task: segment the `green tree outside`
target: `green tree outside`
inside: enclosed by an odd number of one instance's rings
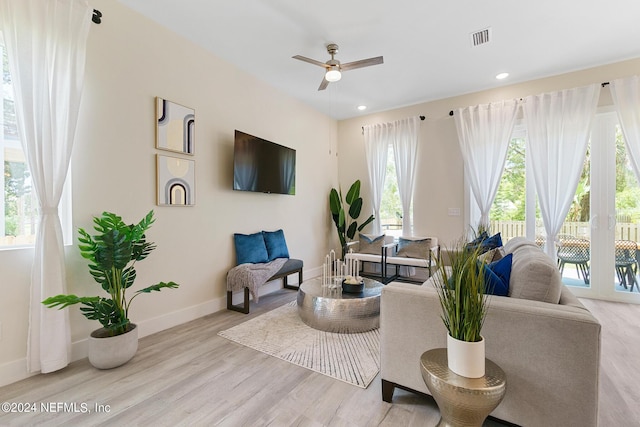
[[[525,138],[513,138],[510,143],[504,170],[501,181],[494,203],[490,212],[490,218],[494,221],[525,221]],[[631,167],[622,133],[619,126],[616,135],[616,212],[620,222],[640,223],[640,187],[634,172]],[[572,222],[588,222],[590,218],[590,196],[591,184],[590,180],[591,162],[591,151],[589,146],[586,154],[583,168],[573,201],[566,219]]]

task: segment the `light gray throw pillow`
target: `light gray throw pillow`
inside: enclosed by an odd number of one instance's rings
[[[359,253],[371,254],[376,255],[381,255],[382,251],[382,247],[384,243],[385,238],[385,234],[378,236],[368,236],[364,234],[359,234]]]
[[[398,251],[396,256],[401,257],[424,259],[428,259],[428,254],[431,247],[431,238],[417,239],[413,239],[400,237],[398,243]]]

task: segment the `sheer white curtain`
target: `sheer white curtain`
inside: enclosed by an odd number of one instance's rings
[[[405,119],[393,123],[394,128],[393,147],[399,194],[402,205],[403,215],[402,226],[404,235],[413,235],[413,226],[411,210],[411,205],[415,180],[415,174],[419,135],[419,117],[412,117]]]
[[[582,170],[592,122],[598,102],[600,85],[595,84],[589,86],[527,97],[523,106],[528,135],[527,142],[527,155],[531,156],[534,179],[544,225],[547,236],[545,252],[555,260],[557,256],[555,242],[571,205]]]
[[[480,212],[479,224],[472,223],[473,226],[478,225],[489,226],[489,213],[497,192],[505,163],[508,146],[514,126],[519,104],[516,100],[511,100],[488,104],[456,109],[454,116],[459,142],[463,157],[465,174]]]
[[[615,80],[610,83],[610,88],[619,119],[629,155],[636,176],[640,181],[640,76],[634,76]]]
[[[9,66],[15,91],[17,119],[22,142],[40,206],[40,215],[32,273],[29,333],[27,361],[29,372],[50,372],[63,368],[68,364],[70,355],[70,334],[67,310],[47,309],[40,303],[43,299],[66,291],[63,241],[58,208],[67,172],[74,139],[84,76],[86,43],[91,22],[91,10],[87,0],[0,0],[0,25],[8,52]]]
[[[392,140],[393,126],[391,123],[377,124],[364,126],[364,138],[365,152],[371,189],[371,195],[374,214],[375,218],[373,222],[373,232],[377,235],[381,234],[380,213],[380,207],[384,184],[386,173],[388,150],[389,144]]]

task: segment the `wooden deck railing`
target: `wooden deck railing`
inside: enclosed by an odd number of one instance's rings
[[[524,221],[491,221],[491,231],[494,233],[500,232],[503,240],[506,241],[517,236],[524,236],[526,233]],[[631,240],[636,242],[640,242],[640,224],[636,223],[618,222],[615,228],[615,240]],[[590,226],[589,222],[565,222],[560,234],[568,234],[582,238],[590,239]],[[536,230],[541,230],[540,234],[544,234],[544,227],[540,224],[536,224]]]

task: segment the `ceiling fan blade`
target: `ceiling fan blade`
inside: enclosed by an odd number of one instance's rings
[[[297,59],[311,64],[312,64],[320,66],[324,68],[325,68],[329,67],[325,63],[309,58],[300,55],[296,55],[291,58]]]
[[[323,76],[323,79],[318,89],[318,91],[325,90],[330,82],[325,78]]]
[[[381,64],[383,63],[383,56],[378,56],[380,57],[375,57],[371,58],[347,63],[340,66],[341,70],[344,71],[360,68]]]

